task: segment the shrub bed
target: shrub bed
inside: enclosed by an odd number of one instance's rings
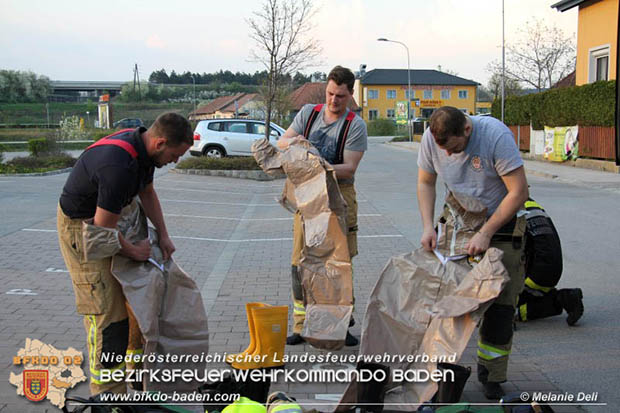
[[[198,169],[221,170],[260,170],[260,168],[253,157],[248,156],[246,157],[232,157],[218,158],[198,157],[194,157],[183,160],[176,165],[176,169]]]
[[[5,174],[28,173],[35,173],[46,172],[71,167],[75,164],[76,159],[67,154],[55,154],[36,157],[31,156],[14,158],[4,163],[0,164],[0,173]]]

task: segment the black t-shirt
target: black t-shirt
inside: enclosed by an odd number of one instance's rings
[[[97,206],[118,215],[123,207],[127,206],[135,196],[153,181],[154,164],[147,154],[141,135],[147,128],[140,127],[134,130],[123,131],[111,138],[125,141],[131,144],[137,152],[137,158],[133,158],[131,154],[121,147],[114,145],[103,145],[91,148],[85,151],[80,157],[73,168],[65,184],[60,199],[60,205],[65,215],[73,219],[93,217]]]

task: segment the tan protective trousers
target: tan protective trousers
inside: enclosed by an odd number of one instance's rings
[[[301,215],[298,210],[294,217],[293,232],[293,249],[291,258],[293,291],[292,297],[293,303],[293,332],[297,334],[301,334],[305,317],[305,307],[303,302],[303,298],[299,292],[301,284],[300,274],[298,269],[304,244],[304,235]],[[358,254],[357,239],[357,209],[358,209],[354,184],[343,184],[339,183],[339,188],[347,205],[347,242],[351,259]]]
[[[488,381],[500,383],[506,381],[507,375],[509,356],[511,352],[513,333],[513,321],[518,298],[523,289],[525,276],[525,241],[524,234],[526,222],[524,217],[519,217],[512,235],[516,238],[522,238],[518,244],[509,240],[499,241],[492,239],[490,246],[500,249],[504,252],[502,262],[508,272],[509,280],[501,293],[485,313],[479,330],[478,355],[478,363],[484,366],[488,371]]]
[[[58,205],[57,214],[57,225],[60,249],[71,278],[75,296],[77,313],[84,316],[84,325],[87,336],[91,394],[95,395],[105,391],[120,393],[126,392],[126,383],[102,379],[101,369],[125,371],[125,362],[117,359],[102,359],[102,352],[106,356],[125,357],[126,353],[139,353],[141,348],[141,333],[135,331],[137,323],[129,321],[125,298],[119,284],[110,271],[111,265],[111,258],[100,260],[85,261],[83,252],[82,219],[72,219],[66,216]],[[131,336],[132,344],[128,345]],[[130,324],[134,331],[130,332]]]

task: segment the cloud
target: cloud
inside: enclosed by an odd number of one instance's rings
[[[166,48],[167,45],[158,35],[155,34],[151,35],[147,38],[145,43],[148,48],[153,49],[162,49]]]

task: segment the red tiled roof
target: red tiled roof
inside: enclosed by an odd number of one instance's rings
[[[236,108],[235,107],[235,100],[237,101],[237,109],[241,108],[242,106],[251,101],[255,99],[258,95],[258,94],[253,93],[255,94],[246,94],[242,96],[237,99],[235,99],[231,102],[226,106],[219,109],[222,112],[235,112]]]
[[[213,100],[207,104],[199,107],[193,112],[189,115],[203,115],[215,113],[216,111],[221,110],[232,104],[233,106],[233,112],[234,110],[234,101],[239,100],[247,94],[244,93],[240,93],[230,96],[222,96],[217,98]]]
[[[556,84],[551,87],[553,88],[561,88],[575,86],[576,84],[576,71],[573,71],[565,77],[564,78],[559,80]]]
[[[314,104],[325,103],[325,93],[326,83],[322,82],[309,82],[301,86],[291,93],[290,98],[293,110],[300,110],[304,104]],[[354,111],[360,110],[354,99],[352,98],[349,104],[349,108]]]

